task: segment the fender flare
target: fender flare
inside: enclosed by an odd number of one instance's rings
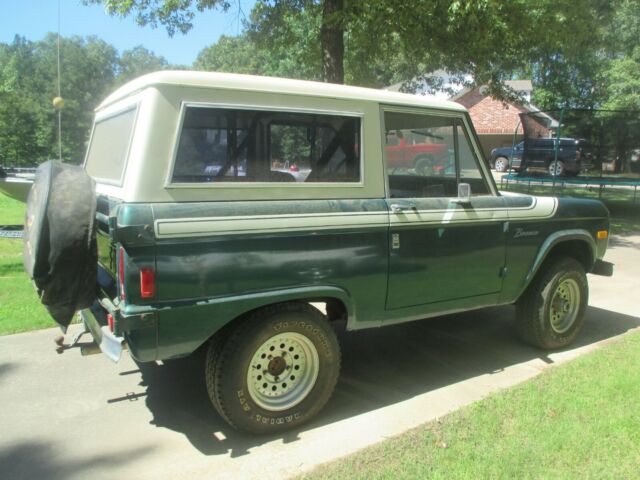
[[[588,231],[583,229],[568,229],[554,232],[543,242],[537,254],[535,259],[524,280],[523,285],[518,294],[518,299],[529,285],[535,276],[553,248],[562,243],[569,241],[579,241],[583,242],[588,246],[590,253],[590,266],[595,265],[597,252],[596,242]]]
[[[160,306],[156,311],[158,339],[156,358],[144,358],[144,361],[180,357],[189,355],[210,339],[214,334],[234,320],[252,311],[272,304],[293,301],[308,301],[312,299],[322,300],[331,298],[339,300],[345,305],[347,313],[347,324],[352,324],[356,319],[355,303],[347,290],[335,286],[318,285],[256,292],[229,297],[219,297],[174,305],[170,308]],[[171,336],[179,333],[182,340],[179,345],[170,346],[163,341],[164,335]],[[138,314],[129,320],[129,330],[135,330],[141,318],[140,312],[135,312]],[[185,319],[192,320],[185,323]]]

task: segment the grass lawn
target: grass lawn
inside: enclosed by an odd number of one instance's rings
[[[24,271],[22,259],[22,239],[14,239],[0,238],[0,335],[2,335],[55,326],[55,324],[46,311],[38,301],[35,291],[29,279]],[[11,224],[23,224],[25,204],[0,194],[0,225]]]
[[[638,478],[640,461],[640,383],[637,378],[640,367],[640,333],[632,333],[617,341],[567,364],[548,370],[533,380],[493,395],[442,418],[336,462],[319,467],[303,478],[316,479],[369,479],[536,478],[562,479],[573,478]]]

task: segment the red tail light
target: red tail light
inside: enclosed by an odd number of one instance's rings
[[[107,315],[107,320],[108,326],[111,332],[115,331],[114,330],[114,319],[111,313]]]
[[[119,260],[118,269],[119,282],[120,292],[120,298],[123,302],[125,299],[125,292],[124,288],[125,274],[124,270],[125,256],[125,251],[123,247],[120,247],[118,256]]]
[[[140,270],[140,290],[141,298],[153,298],[155,295],[155,271],[151,268],[145,268]]]

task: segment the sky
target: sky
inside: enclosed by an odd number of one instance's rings
[[[235,35],[241,32],[242,25],[239,21],[238,3],[245,16],[249,14],[256,0],[237,0],[227,13],[216,11],[207,11],[197,14],[193,22],[194,28],[187,34],[176,33],[173,37],[169,37],[163,26],[156,28],[138,26],[133,17],[122,18],[107,16],[102,5],[83,6],[79,0],[0,0],[0,43],[11,43],[17,34],[33,41],[41,40],[48,32],[58,32],[58,1],[60,2],[60,32],[63,37],[77,35],[82,36],[95,35],[113,46],[121,52],[141,45],[158,55],[164,56],[171,64],[191,65],[196,58],[199,50],[216,42],[220,35]]]

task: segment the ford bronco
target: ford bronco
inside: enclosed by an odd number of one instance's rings
[[[467,110],[455,103],[391,92],[302,81],[214,73],[166,71],[143,76],[118,89],[98,106],[83,167],[48,162],[40,167],[28,201],[24,248],[25,267],[37,286],[41,299],[64,332],[78,310],[85,328],[108,357],[117,362],[125,347],[138,363],[172,359],[206,350],[205,381],[213,407],[234,427],[257,434],[296,427],[320,412],[332,393],[340,371],[340,349],[335,330],[341,326],[349,330],[372,328],[497,305],[515,304],[517,328],[523,340],[544,350],[565,347],[575,339],[583,324],[588,297],[587,273],[611,275],[613,266],[602,260],[608,243],[609,213],[600,201],[499,193],[481,155]],[[430,149],[447,159],[447,168],[427,168],[413,162],[396,164],[385,142],[419,136],[435,139]]]

